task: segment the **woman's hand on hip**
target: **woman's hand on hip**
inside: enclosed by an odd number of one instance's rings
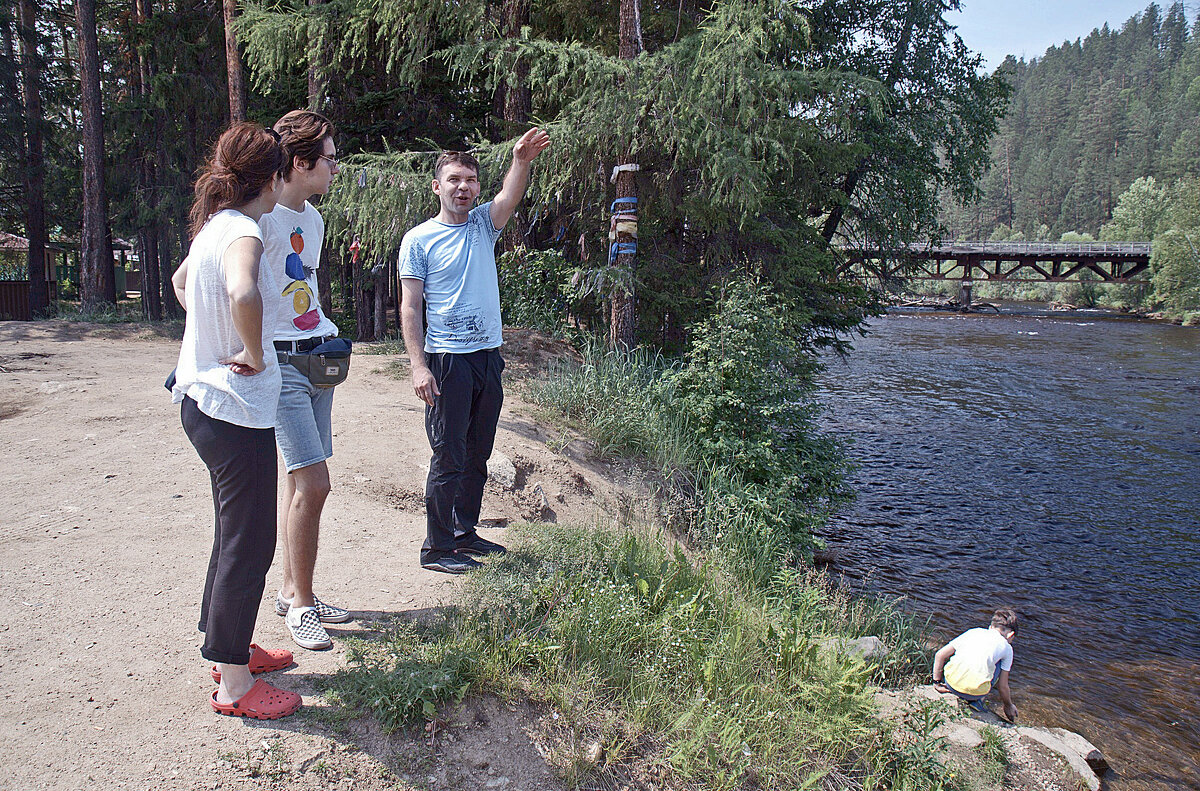
[[[246,348],[220,363],[229,366],[234,373],[245,376],[251,376],[261,372],[266,366],[261,352],[256,356]]]

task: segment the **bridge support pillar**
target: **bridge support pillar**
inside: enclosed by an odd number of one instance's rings
[[[960,308],[964,310],[970,310],[972,302],[972,281],[964,280],[960,282],[959,297]]]

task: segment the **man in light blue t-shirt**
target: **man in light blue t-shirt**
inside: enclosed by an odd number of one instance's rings
[[[476,532],[487,469],[503,398],[500,375],[504,365],[498,351],[503,339],[494,245],[526,190],[532,161],[551,143],[547,134],[535,127],[524,134],[514,146],[512,163],[500,191],[491,202],[474,207],[480,193],[479,164],[469,153],[445,152],[436,162],[432,188],[439,201],[439,214],[405,233],[399,255],[399,275],[402,281],[402,330],[411,362],[414,392],[426,403],[426,429],[433,453],[426,487],[427,535],[419,557],[423,568],[459,574],[482,565],[473,557],[504,553],[505,547],[480,537]],[[422,303],[426,329],[422,339]]]

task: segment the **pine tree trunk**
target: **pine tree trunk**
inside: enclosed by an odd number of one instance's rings
[[[331,267],[329,263],[337,253],[329,240],[325,239],[322,247],[321,258],[322,265],[317,268],[317,278],[318,298],[321,309],[325,316],[332,318],[333,311],[331,273]]]
[[[171,281],[174,270],[172,252],[173,246],[170,240],[172,229],[168,223],[162,223],[153,229],[152,238],[156,238],[157,246],[157,254],[156,258],[159,269],[159,280],[162,306],[164,318],[170,319],[179,318],[181,311]]]
[[[525,61],[519,61],[516,65],[513,84],[508,87],[504,94],[503,118],[505,122],[505,135],[512,136],[518,134],[522,126],[528,122],[531,112],[531,91],[529,85],[529,64]],[[530,0],[504,0],[504,35],[507,40],[519,40],[521,28],[530,24]]]
[[[80,288],[83,308],[93,309],[105,304],[116,304],[115,280],[112,250],[107,241],[107,199],[105,187],[103,118],[96,16],[96,0],[77,0],[75,5],[80,65],[81,92],[83,169],[83,216],[81,240],[81,265]]]
[[[374,274],[374,334],[375,340],[382,340],[387,337],[387,319],[386,304],[388,289],[388,267],[385,261],[381,260]]]
[[[25,187],[26,193],[26,235],[29,241],[27,268],[29,283],[29,305],[31,315],[35,317],[45,314],[50,303],[46,275],[45,247],[47,242],[44,200],[44,163],[42,126],[43,122],[39,83],[40,73],[36,44],[36,11],[32,0],[19,0],[22,80],[25,103],[26,139]]]
[[[367,273],[361,263],[351,264],[352,288],[357,334],[356,340],[363,341],[373,340],[373,314],[371,296],[367,283]]]
[[[389,256],[389,288],[392,294],[393,316],[398,336],[402,336],[402,318],[401,314],[402,292],[402,287],[399,276],[398,255]]]
[[[522,61],[516,64],[513,85],[502,86],[503,90],[498,95],[503,104],[503,135],[510,138],[521,134],[528,123],[532,108],[529,81],[529,63]],[[514,40],[519,38],[521,28],[530,23],[530,0],[505,0],[503,8],[503,32],[506,39]],[[501,250],[511,251],[522,245],[528,230],[528,225],[519,207],[502,232]]]
[[[616,257],[616,266],[628,274],[628,291],[619,287],[613,290],[611,305],[609,347],[630,349],[634,346],[636,322],[634,280],[636,258],[634,253],[619,252]],[[619,26],[619,58],[633,60],[640,51],[640,11],[637,0],[621,0]],[[627,170],[618,173],[616,183],[616,198],[638,198],[635,173]],[[622,164],[632,164],[632,151],[625,151]]]
[[[158,280],[161,306],[164,319],[174,319],[180,317],[182,310],[178,304],[171,281],[175,261],[182,261],[182,257],[176,257],[173,253],[172,237],[177,231],[169,215],[169,209],[162,207],[161,196],[163,189],[170,189],[171,185],[156,185],[155,190],[161,199],[156,214],[156,220],[150,230],[150,234],[157,242]],[[157,139],[156,150],[156,160],[161,168],[166,161],[165,145],[160,131]],[[163,119],[159,115],[155,120],[157,128],[161,130],[163,126]],[[157,178],[162,178],[165,171],[158,169]]]
[[[158,230],[157,225],[158,197],[155,162],[151,145],[144,136],[139,136],[135,145],[139,145],[139,186],[144,204],[149,207],[151,218],[147,218],[138,232],[138,244],[142,281],[140,286],[144,314],[148,320],[157,321],[163,319],[163,310],[158,251]],[[150,63],[139,47],[136,56],[136,90],[147,106],[152,77]],[[147,23],[152,12],[151,0],[133,0],[133,22],[138,29]],[[153,112],[157,116],[157,108]]]
[[[325,53],[322,43],[311,36],[308,43],[309,51],[309,59],[307,73],[307,109],[314,112],[320,112],[323,104],[326,92],[326,86],[321,74],[321,68],[324,64]],[[324,0],[307,0],[307,5],[311,7],[324,4]]]
[[[142,276],[141,289],[144,316],[150,321],[162,320],[162,304],[160,292],[160,275],[157,251],[158,241],[152,225],[138,230],[138,253]]]
[[[238,0],[223,0],[223,8],[228,92],[231,123],[246,120],[246,97],[241,59],[239,54],[234,24]]]

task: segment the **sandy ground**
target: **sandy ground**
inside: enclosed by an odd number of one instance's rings
[[[179,413],[160,384],[174,365],[179,342],[154,330],[124,326],[3,322],[0,326],[0,471],[0,725],[7,746],[0,761],[1,789],[407,788],[410,784],[450,787],[558,788],[530,736],[536,713],[488,700],[475,701],[456,714],[454,733],[431,746],[420,735],[385,738],[366,719],[334,724],[313,683],[344,664],[343,639],[381,618],[434,606],[453,590],[457,578],[420,569],[416,559],[424,533],[423,487],[429,458],[421,406],[407,382],[387,374],[397,357],[356,354],[349,381],[338,388],[334,409],[335,455],[330,464],[334,490],[325,510],[316,579],[318,596],[355,611],[356,620],[329,628],[335,648],[317,653],[296,647],[270,604],[280,580],[277,553],[255,631],[259,644],[293,649],[297,664],[270,677],[272,682],[305,695],[303,714],[271,723],[217,716],[206,701],[214,687],[199,651],[198,604],[212,536],[212,505],[207,473],[179,426]],[[515,520],[542,512],[539,483],[550,506],[541,517],[588,524],[612,489],[596,467],[547,449],[544,435],[510,387],[495,447],[517,467],[514,491],[489,483],[483,517]],[[510,354],[510,371],[533,364],[545,345],[535,340]],[[480,531],[493,540],[503,540],[503,529]]]

